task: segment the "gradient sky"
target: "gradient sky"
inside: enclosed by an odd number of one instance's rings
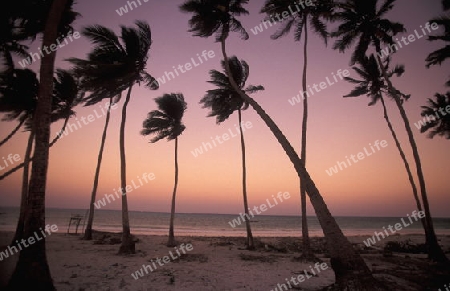
[[[143,121],[149,111],[156,109],[154,98],[166,93],[182,92],[188,104],[184,119],[187,128],[179,139],[179,157],[180,175],[177,199],[177,212],[194,213],[238,213],[243,211],[241,183],[241,161],[239,137],[234,137],[195,158],[191,152],[213,137],[235,130],[238,114],[234,115],[218,126],[213,118],[207,118],[208,110],[200,108],[199,101],[212,85],[206,82],[209,78],[208,70],[220,68],[220,46],[213,38],[205,39],[194,37],[187,31],[190,14],[181,13],[177,7],[184,1],[150,1],[122,16],[115,11],[128,2],[123,0],[97,1],[79,0],[73,9],[82,15],[74,24],[75,31],[80,31],[87,25],[100,24],[119,32],[119,25],[132,25],[136,19],[147,21],[152,29],[153,42],[146,70],[156,78],[172,70],[172,66],[187,63],[203,51],[214,51],[215,57],[168,82],[155,91],[134,87],[128,110],[126,133],[127,178],[129,185],[146,173],[154,173],[155,179],[128,194],[129,210],[169,212],[174,176],[174,142],[160,141],[152,145],[147,137],[139,136]],[[352,85],[343,80],[309,97],[309,111],[307,168],[333,214],[341,216],[406,216],[416,208],[405,170],[382,114],[381,104],[369,107],[367,97],[347,99],[341,97],[352,90]],[[255,36],[249,29],[259,24],[264,16],[258,12],[265,1],[252,1],[246,7],[251,15],[239,18],[250,35],[250,40],[242,41],[233,33],[229,39],[227,48],[229,56],[236,55],[250,64],[250,77],[247,84],[264,85],[265,91],[252,95],[276,122],[299,153],[302,109],[300,104],[293,106],[287,101],[300,92],[303,61],[302,42],[294,42],[292,34],[276,41],[269,38],[277,30],[274,26]],[[88,209],[98,152],[104,121],[103,116],[71,133],[51,147],[46,202],[47,207]],[[291,192],[290,199],[265,212],[264,214],[297,215],[300,208],[299,181],[293,166],[270,131],[251,108],[243,112],[243,120],[251,122],[252,127],[245,131],[247,154],[248,193],[250,206],[259,205],[278,192]],[[425,69],[425,58],[431,52],[443,46],[442,42],[430,43],[424,37],[405,46],[394,56],[393,63],[406,64],[406,73],[402,77],[394,80],[394,85],[404,92],[411,94],[411,99],[404,105],[412,124],[420,119],[420,107],[437,92],[446,93],[444,84],[448,77],[449,63]],[[449,141],[439,137],[429,139],[412,125],[422,160],[432,213],[436,216],[449,217],[450,174]],[[308,86],[318,84],[339,70],[349,69],[352,78],[357,76],[349,67],[350,51],[343,54],[332,49],[333,39],[326,48],[321,38],[310,34],[308,68]],[[118,108],[112,111],[97,197],[102,198],[120,186],[119,129],[122,100]],[[441,13],[440,1],[399,0],[388,18],[403,23],[410,34]],[[331,177],[325,171],[348,156],[362,151],[377,140],[386,140],[388,146]],[[20,201],[21,171],[0,182],[1,199],[0,206],[18,206]],[[60,68],[69,68],[70,64],[63,60],[69,57],[84,58],[92,47],[83,36],[58,50],[56,66]],[[387,101],[389,113],[412,166],[414,165],[406,134],[394,102]],[[6,145],[0,148],[0,158],[13,154],[24,155],[28,133],[20,132]],[[100,105],[76,108],[77,115],[68,123],[76,124],[82,117],[101,112]],[[17,123],[1,122],[0,136],[5,137]],[[120,209],[120,203],[117,199],[105,209]],[[58,132],[62,124],[52,124],[52,136]],[[30,45],[30,52],[37,52],[39,40]],[[308,215],[314,215],[313,208],[308,204]],[[39,62],[29,67],[38,71]]]

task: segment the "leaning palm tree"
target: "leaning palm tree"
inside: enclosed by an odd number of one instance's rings
[[[405,31],[404,26],[396,22],[392,22],[384,17],[393,7],[395,0],[385,0],[378,10],[378,0],[369,0],[365,1],[355,0],[348,0],[340,4],[340,10],[334,17],[341,22],[336,30],[331,35],[338,38],[333,48],[343,52],[350,48],[354,42],[358,42],[352,54],[351,61],[352,65],[363,59],[370,45],[373,45],[375,49],[377,62],[388,89],[387,93],[393,98],[402,118],[412,150],[416,168],[425,215],[427,229],[426,232],[426,240],[429,258],[436,261],[446,261],[448,260],[438,243],[434,229],[427,195],[426,186],[419,153],[410,124],[405,110],[403,106],[403,100],[401,95],[397,89],[393,86],[388,73],[380,58],[381,52],[381,44],[388,45],[395,50],[396,48],[393,38],[396,34]]]
[[[52,102],[54,63],[56,51],[42,56],[40,70],[39,99],[33,119],[33,130],[35,134],[35,155],[31,172],[31,177],[29,185],[27,213],[26,212],[24,227],[24,237],[31,237],[45,227],[45,196],[49,153],[50,117]],[[51,276],[46,256],[46,248],[45,240],[41,240],[20,251],[18,262],[8,284],[8,290],[28,290],[32,289],[47,290],[55,290]],[[58,29],[61,23],[65,22],[61,20],[65,10],[71,10],[72,1],[68,0],[63,0],[59,1],[52,1],[47,17],[42,39],[42,45],[48,47],[56,42],[58,35]],[[39,19],[43,15],[36,15],[35,17]]]
[[[31,76],[24,80],[18,80],[15,86],[20,86],[20,88],[27,88],[29,103],[34,105],[29,114],[30,118],[27,119],[25,126],[25,130],[30,132],[24,157],[24,167],[22,179],[22,190],[19,217],[14,237],[11,244],[15,244],[16,240],[20,241],[23,237],[24,222],[28,201],[29,165],[32,158],[31,156],[33,144],[34,133],[32,129],[32,119],[38,99],[38,91],[39,83],[36,74],[31,71]],[[55,122],[61,119],[65,119],[62,130],[63,130],[70,118],[76,114],[73,110],[80,98],[77,83],[71,74],[63,70],[57,70],[54,80],[54,86],[52,102],[51,122]],[[59,133],[48,146],[50,147],[56,143],[60,136]],[[14,99],[14,95],[9,97]]]
[[[246,168],[246,157],[244,135],[242,128],[242,110],[246,110],[249,106],[248,102],[245,102],[234,89],[230,83],[227,75],[224,61],[221,62],[223,73],[215,70],[210,70],[210,75],[212,80],[207,82],[214,84],[219,89],[208,90],[206,95],[201,99],[200,103],[203,104],[203,108],[210,108],[211,110],[207,117],[216,116],[216,122],[219,124],[228,119],[231,114],[236,111],[238,112],[238,122],[240,130],[240,135],[242,159],[242,179],[243,195],[245,219],[247,235],[246,247],[251,250],[255,248],[249,218],[249,211],[247,195]],[[239,61],[236,56],[231,56],[228,60],[232,77],[238,85],[240,89],[249,94],[265,89],[260,85],[256,86],[250,85],[245,88],[246,82],[249,76],[249,65],[243,60]]]
[[[365,57],[360,62],[358,67],[352,67],[361,78],[360,80],[349,77],[344,77],[345,80],[356,85],[356,87],[348,94],[343,97],[357,97],[365,95],[371,99],[368,105],[371,106],[375,105],[379,100],[382,105],[384,118],[390,131],[405,167],[412,190],[416,205],[419,211],[422,211],[422,207],[420,199],[418,195],[417,187],[415,181],[405,154],[397,135],[390,120],[383,95],[388,95],[388,89],[384,81],[376,60],[373,54],[369,57]],[[393,70],[389,71],[389,77],[395,76],[401,76],[404,72],[404,66],[396,66]],[[425,219],[421,219],[421,222],[425,231],[427,227]],[[386,70],[388,69],[390,58],[386,59]],[[404,100],[408,99],[409,95],[402,94]]]
[[[175,205],[178,182],[178,137],[182,134],[185,129],[185,126],[182,122],[183,115],[187,108],[187,104],[182,93],[173,94],[164,94],[163,96],[155,98],[158,108],[158,110],[151,111],[143,123],[142,135],[156,135],[150,141],[154,143],[162,139],[175,140],[174,160],[175,162],[175,179],[172,197],[171,208],[171,212],[169,232],[169,236],[167,244],[168,247],[175,247],[177,243],[175,239],[174,232]]]
[[[305,187],[324,233],[331,258],[331,264],[336,276],[336,283],[334,287],[349,290],[385,290],[373,276],[361,256],[353,249],[352,245],[345,236],[329,210],[318,189],[306,169],[303,163],[286,137],[271,118],[254,99],[240,89],[232,77],[226,52],[226,40],[230,31],[240,32],[242,39],[247,39],[248,35],[240,23],[235,17],[249,12],[241,6],[249,2],[245,0],[236,1],[226,0],[217,1],[209,0],[189,0],[180,6],[181,10],[185,12],[193,13],[193,17],[189,20],[190,30],[195,36],[208,37],[216,34],[216,41],[221,42],[222,53],[228,78],[230,83],[239,96],[253,108],[266,124],[279,142],[291,161],[300,179],[305,180]]]
[[[427,118],[427,123],[419,130],[423,133],[429,130],[428,137],[432,138],[437,135],[445,137],[446,139],[450,139],[450,114],[442,111],[446,110],[450,105],[450,91],[444,94],[435,93],[435,100],[428,98],[428,106],[422,106],[421,116],[431,116],[432,118]]]
[[[112,30],[100,25],[89,26],[82,31],[83,35],[91,40],[94,45],[93,49],[88,55],[88,60],[73,58],[67,60],[75,65],[74,73],[81,78],[81,86],[83,90],[93,92],[86,99],[86,105],[96,104],[106,98],[117,97],[118,102],[123,91],[127,91],[122,110],[120,129],[120,148],[122,203],[122,223],[123,227],[122,240],[119,253],[135,253],[135,244],[131,236],[130,229],[126,191],[126,164],[125,141],[125,128],[127,113],[127,107],[130,101],[133,85],[144,83],[149,89],[158,89],[158,84],[155,79],[145,71],[149,51],[152,43],[150,26],[144,21],[135,21],[136,28],[121,26],[121,32],[120,39]]]
[[[328,34],[324,20],[330,20],[333,10],[335,4],[333,0],[327,0],[314,3],[314,5],[306,5],[294,14],[290,12],[289,16],[283,19],[281,28],[270,37],[273,39],[277,39],[288,34],[293,27],[295,41],[301,41],[303,35],[303,75],[302,79],[303,97],[302,131],[301,138],[301,151],[300,156],[306,167],[307,126],[308,116],[307,85],[307,70],[308,52],[307,54],[309,24],[313,32],[319,35],[327,45]],[[301,212],[302,220],[302,258],[314,260],[310,244],[307,220],[306,203],[306,191],[304,186],[304,182],[300,181]],[[273,19],[276,15],[280,15],[286,11],[292,11],[292,7],[299,3],[294,0],[289,1],[281,0],[266,0],[261,12],[267,15],[266,20]]]

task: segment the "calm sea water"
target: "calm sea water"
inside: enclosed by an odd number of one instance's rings
[[[184,214],[180,213],[175,216],[175,235],[216,236],[245,236],[245,224],[232,228],[229,223],[239,215],[223,214]],[[252,220],[252,231],[255,236],[275,236],[279,237],[300,236],[301,232],[301,218],[297,216],[279,216],[257,215]],[[335,217],[345,235],[371,235],[376,231],[382,231],[382,228],[401,222],[401,217]],[[132,234],[147,234],[166,235],[168,231],[170,213],[163,213],[131,211],[129,215]],[[121,232],[121,211],[113,210],[96,210],[93,229],[102,231]],[[57,224],[60,232],[67,232],[70,216],[75,213],[86,217],[86,210],[64,209],[46,209],[46,224]],[[18,219],[19,209],[0,207],[0,230],[14,231]],[[437,234],[450,235],[450,218],[434,218],[434,224]],[[324,236],[316,217],[308,217],[310,236]],[[401,234],[423,234],[423,230],[419,220],[397,232]],[[83,222],[80,223],[79,233],[83,227]],[[404,221],[409,223],[405,214]],[[71,232],[76,231],[72,225]]]

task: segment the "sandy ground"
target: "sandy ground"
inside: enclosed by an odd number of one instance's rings
[[[47,255],[56,290],[240,290],[279,290],[277,284],[286,284],[287,288],[294,290],[318,290],[334,282],[334,274],[329,263],[324,239],[320,237],[312,238],[312,245],[318,260],[307,262],[299,261],[301,240],[297,238],[257,238],[257,250],[249,251],[244,249],[244,238],[214,237],[178,237],[177,241],[189,247],[183,251],[179,248],[169,248],[165,246],[167,236],[137,236],[136,254],[128,256],[117,255],[120,237],[118,234],[96,233],[93,241],[82,241],[79,236],[56,233],[47,238]],[[428,262],[425,254],[390,252],[383,251],[383,245],[390,241],[402,242],[409,240],[407,247],[414,248],[424,240],[422,235],[401,236],[396,234],[379,243],[374,247],[368,248],[363,245],[364,236],[356,236],[348,238],[360,251],[376,277],[385,282],[395,290],[445,290],[444,284],[450,285],[450,271]],[[0,262],[0,289],[5,285],[13,270],[20,254],[15,254]],[[12,237],[12,233],[2,232],[0,236],[0,251],[4,250]],[[439,236],[440,242],[446,252],[450,254],[450,236]],[[152,266],[153,272],[147,266],[147,273],[142,269],[142,276],[138,279],[133,278],[132,274],[141,269],[144,265]],[[164,259],[164,255],[168,257],[158,263],[157,258]],[[290,286],[285,282],[290,279]]]

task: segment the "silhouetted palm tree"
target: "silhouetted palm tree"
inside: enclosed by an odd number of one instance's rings
[[[428,98],[428,106],[422,106],[421,116],[427,117],[427,121],[425,125],[420,128],[421,132],[429,131],[428,135],[431,139],[436,135],[442,136],[446,138],[446,139],[450,139],[450,115],[446,110],[450,105],[450,91],[445,94],[435,93],[435,100]]]
[[[275,123],[257,102],[240,89],[231,76],[225,44],[229,31],[236,31],[240,33],[242,38],[247,39],[248,35],[234,16],[249,13],[241,5],[249,2],[244,0],[240,1],[224,0],[220,1],[206,0],[188,0],[180,7],[182,11],[194,14],[189,22],[190,29],[196,36],[209,37],[216,33],[216,41],[220,41],[228,79],[233,88],[258,114],[270,129],[288,156],[297,172],[299,178],[305,181],[307,194],[308,194],[324,233],[332,263],[332,267],[335,272],[336,283],[335,287],[350,290],[384,290],[374,278],[361,256],[353,249],[352,245],[344,235],[329,210],[319,191],[312,180],[303,163],[285,136]]]
[[[52,108],[54,62],[55,60],[56,50],[43,56],[41,60],[40,72],[39,99],[33,119],[33,131],[35,135],[35,151],[29,186],[28,199],[29,203],[25,218],[24,229],[24,237],[31,237],[45,227],[45,196],[49,153],[50,119],[50,115]],[[13,290],[28,290],[32,289],[47,290],[55,290],[52,280],[46,256],[45,240],[41,240],[20,251],[18,262],[8,284],[8,289]],[[68,0],[63,0],[59,1],[52,1],[49,11],[45,20],[45,26],[43,30],[42,45],[48,47],[56,42],[60,24],[64,23],[63,18],[64,11],[71,10],[72,1]],[[36,14],[31,19],[42,19],[44,15]]]
[[[145,71],[149,51],[152,43],[150,26],[144,21],[135,21],[136,28],[121,26],[121,32],[120,39],[112,30],[100,25],[89,26],[82,31],[83,35],[91,40],[94,45],[93,49],[88,55],[88,60],[73,58],[67,59],[75,65],[74,71],[76,75],[81,77],[81,85],[83,90],[93,92],[87,99],[86,105],[93,105],[106,98],[116,97],[120,99],[121,93],[126,90],[126,97],[122,109],[122,118],[120,128],[120,146],[122,205],[122,222],[123,226],[122,243],[118,253],[135,253],[135,244],[131,237],[128,212],[128,206],[126,192],[126,172],[125,139],[126,110],[131,97],[131,91],[134,85],[144,83],[149,89],[157,89],[158,84],[154,78]]]
[[[210,108],[211,110],[207,117],[216,116],[217,125],[228,119],[231,114],[236,111],[238,112],[238,122],[240,130],[241,149],[242,161],[242,182],[244,207],[247,236],[246,245],[248,249],[255,249],[249,218],[249,209],[247,196],[246,169],[246,155],[244,138],[244,134],[242,128],[242,110],[246,110],[249,106],[248,102],[245,102],[234,89],[231,85],[227,76],[224,61],[222,60],[221,64],[224,73],[214,70],[210,70],[211,81],[207,81],[218,87],[218,89],[208,90],[206,95],[201,99],[200,103],[203,104],[203,108]],[[243,60],[239,61],[236,56],[232,56],[228,59],[231,75],[240,89],[249,94],[265,89],[260,85],[256,86],[250,85],[245,88],[247,80],[249,76],[249,65]]]
[[[178,182],[178,136],[182,134],[185,129],[182,119],[187,106],[182,93],[165,94],[160,97],[154,99],[159,109],[151,111],[143,123],[142,135],[157,135],[150,140],[153,143],[166,138],[169,140],[175,140],[174,160],[175,162],[175,179],[171,205],[171,212],[169,232],[169,236],[167,244],[168,247],[173,247],[177,245],[174,234],[174,226],[175,208],[176,194]]]
[[[365,95],[371,99],[369,106],[373,106],[379,101],[381,102],[383,109],[383,114],[400,155],[404,164],[413,193],[416,204],[419,211],[422,211],[422,206],[418,194],[417,188],[408,161],[395,131],[389,117],[383,95],[388,95],[388,89],[384,81],[376,60],[373,54],[369,57],[364,57],[364,59],[359,61],[359,67],[352,67],[355,71],[362,79],[360,80],[349,77],[343,77],[348,81],[356,85],[356,87],[348,94],[343,97],[358,97],[362,95]],[[395,75],[400,76],[404,73],[404,66],[396,66],[393,70],[389,71],[389,77]],[[426,231],[426,219],[421,219],[424,230]],[[386,71],[388,69],[390,58],[386,59]],[[403,95],[405,100],[409,99],[409,95]]]
[[[307,125],[308,118],[307,85],[307,66],[308,56],[307,52],[309,23],[313,32],[317,34],[327,43],[328,34],[324,20],[330,20],[335,4],[333,0],[327,0],[313,3],[313,5],[305,5],[298,11],[294,14],[290,12],[288,17],[282,19],[281,27],[276,33],[271,36],[272,39],[277,39],[288,34],[293,28],[295,41],[299,41],[303,38],[303,76],[302,78],[303,98],[302,133],[301,138],[301,152],[300,157],[306,166]],[[303,185],[305,183],[300,183],[301,210],[302,220],[302,255],[304,259],[308,259],[315,260],[310,246],[307,220],[306,203],[306,191]],[[298,7],[298,1],[293,0],[289,1],[281,0],[267,0],[260,12],[267,14],[266,21],[283,14],[284,11],[293,11],[296,4]]]
[[[334,16],[342,22],[332,36],[338,37],[334,47],[342,52],[350,48],[353,43],[358,42],[352,55],[351,64],[363,59],[370,45],[375,46],[377,62],[388,89],[388,93],[394,100],[400,112],[409,140],[412,150],[421,192],[421,196],[426,216],[426,235],[427,245],[429,249],[429,258],[438,261],[448,261],[444,253],[439,245],[435,234],[427,195],[425,182],[420,157],[409,121],[403,106],[403,100],[401,95],[398,90],[394,88],[385,67],[380,57],[381,53],[381,44],[390,45],[395,49],[393,38],[396,34],[405,31],[403,25],[383,18],[393,7],[395,0],[385,0],[378,10],[377,8],[378,0],[369,0],[365,1],[353,0],[348,0],[340,5],[341,10]]]

